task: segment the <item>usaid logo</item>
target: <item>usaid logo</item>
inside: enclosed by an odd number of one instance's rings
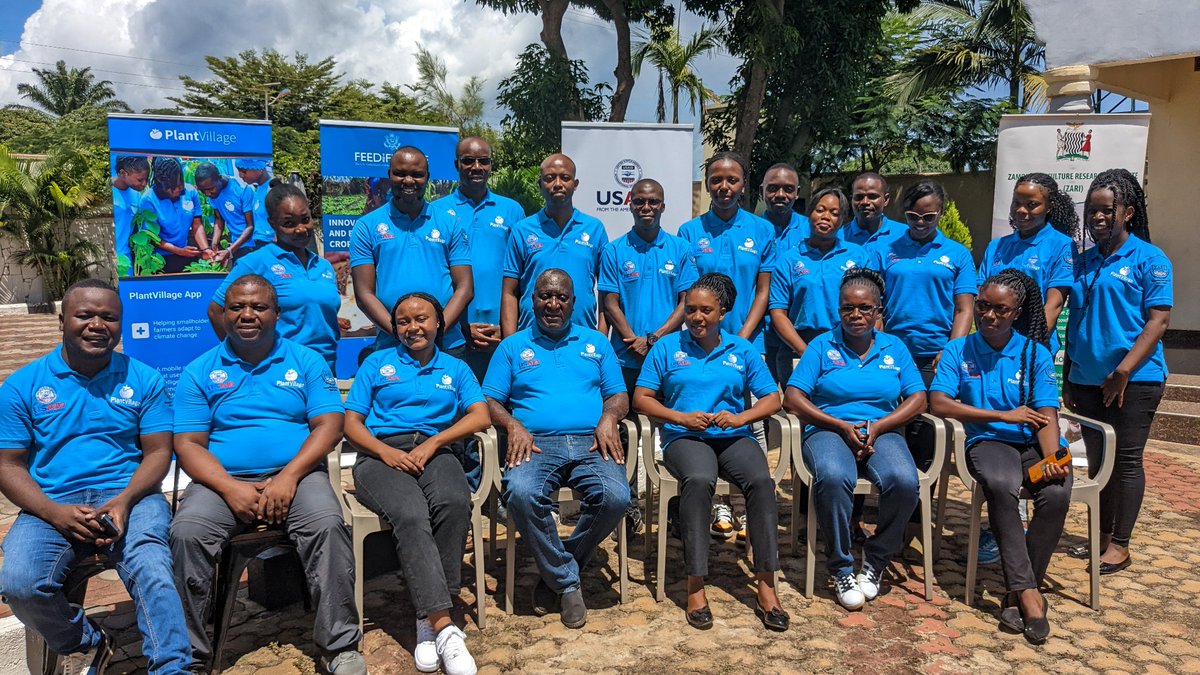
[[[525,241],[528,247],[532,250],[538,250],[542,247],[536,234],[531,234],[526,237]]]
[[[41,386],[35,393],[35,399],[40,403],[44,405],[48,405],[56,400],[57,396],[56,392],[51,386]]]
[[[523,361],[528,362],[532,361],[535,357],[535,353],[531,348],[526,348],[521,352],[519,356]]]
[[[390,364],[386,364],[379,368],[379,374],[385,377],[390,377],[395,375],[396,370],[394,366]]]
[[[676,363],[681,366],[686,366],[690,365],[690,362],[687,357],[688,357],[687,353],[681,350],[677,350],[673,355],[673,358]]]
[[[228,377],[228,372],[218,369],[210,372],[209,378],[212,383],[219,385],[227,381]]]
[[[376,227],[376,232],[381,235],[386,235],[389,231],[389,226],[385,223],[379,223]]]
[[[272,273],[278,276],[282,276],[285,274],[286,270],[282,264],[275,264],[270,267]]]
[[[835,349],[829,349],[826,353],[827,358],[834,366],[845,366],[845,361],[839,350]]]
[[[622,159],[615,164],[614,169],[614,179],[618,186],[627,189],[631,187],[644,177],[642,168],[638,162],[632,159]]]
[[[623,270],[628,274],[636,272],[636,264],[632,261],[625,261],[623,264]]]
[[[699,253],[712,253],[711,243],[710,239],[706,237],[703,237],[698,240],[696,245]]]

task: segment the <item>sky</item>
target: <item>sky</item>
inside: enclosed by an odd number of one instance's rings
[[[313,62],[331,55],[349,78],[364,78],[378,83],[411,84],[417,80],[414,53],[419,42],[446,61],[450,88],[457,92],[472,74],[485,78],[486,121],[497,125],[504,112],[495,106],[496,86],[509,75],[526,44],[539,41],[540,21],[532,15],[508,16],[477,6],[473,0],[327,0],[299,3],[292,0],[77,0],[0,0],[0,105],[20,102],[15,85],[34,80],[32,68],[51,68],[60,58],[72,67],[90,66],[97,78],[111,80],[118,97],[135,109],[172,106],[165,98],[183,93],[177,76],[184,74],[203,80],[210,74],[204,64],[205,55],[230,56],[247,49],[274,49],[285,54],[304,51]],[[571,58],[585,60],[593,82],[613,82],[615,39],[611,25],[586,11],[570,9],[564,23],[564,38]],[[719,93],[726,93],[738,62],[723,54],[701,60],[696,67],[707,86]],[[637,81],[627,121],[655,121],[656,79],[645,71]],[[693,14],[680,15],[681,31],[687,37],[704,23]],[[681,122],[692,122],[697,116],[681,104]]]

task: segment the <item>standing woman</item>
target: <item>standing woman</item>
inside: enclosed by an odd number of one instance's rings
[[[1060,538],[1070,502],[1072,479],[1070,468],[1048,463],[1044,470],[1045,479],[1032,483],[1027,472],[1032,465],[1055,454],[1060,447],[1057,378],[1048,348],[1048,332],[1038,284],[1028,274],[1009,268],[984,281],[974,310],[977,333],[948,343],[929,394],[933,414],[965,422],[967,468],[986,496],[990,524],[997,540],[1006,586],[1000,619],[1001,626],[1023,633],[1029,641],[1039,645],[1049,637],[1048,604],[1039,591],[1052,554]],[[1033,495],[1034,515],[1024,531],[1018,498],[1023,487]]]
[[[867,266],[869,256],[860,246],[840,240],[839,233],[842,226],[851,215],[849,200],[839,189],[832,188],[819,191],[811,198],[808,215],[810,235],[787,252],[780,252],[772,275],[769,305],[771,325],[785,345],[779,350],[775,367],[780,381],[786,383],[793,372],[793,360],[803,355],[810,341],[838,325],[837,302],[843,275],[848,270]]]
[[[1117,438],[1115,471],[1100,497],[1101,575],[1124,570],[1133,561],[1128,547],[1144,494],[1145,480],[1142,458],[1151,423],[1164,391],[1167,370],[1161,340],[1168,327],[1173,300],[1171,263],[1162,250],[1151,244],[1144,193],[1137,179],[1122,168],[1099,173],[1089,188],[1085,205],[1085,225],[1096,245],[1076,256],[1070,297],[1064,404],[1081,414],[1113,425]],[[1097,433],[1084,430],[1089,467],[1100,468],[1102,443]],[[1071,553],[1077,557],[1087,557],[1086,548]]]
[[[129,239],[133,233],[132,224],[141,201],[142,193],[148,182],[150,166],[146,158],[141,156],[119,156],[115,163],[116,173],[112,178],[112,189],[114,224],[114,238],[118,267],[118,276],[131,275],[133,256]],[[123,262],[119,256],[125,257]]]
[[[340,302],[334,270],[329,262],[308,248],[313,235],[314,226],[307,199],[303,192],[292,185],[275,178],[265,200],[268,223],[273,230],[272,240],[239,259],[215,293],[208,309],[210,322],[219,339],[225,338],[222,316],[226,291],[231,283],[245,274],[258,274],[271,282],[278,296],[280,311],[277,327],[280,336],[311,348],[323,357],[335,374],[337,344],[340,333],[337,317]]]
[[[834,581],[838,601],[848,610],[858,609],[878,595],[882,573],[900,549],[906,523],[917,505],[919,484],[916,467],[901,430],[924,411],[926,404],[925,386],[907,348],[898,338],[875,329],[885,296],[883,279],[872,269],[850,269],[841,280],[839,297],[840,326],[818,336],[804,352],[785,389],[785,408],[807,424],[802,448],[803,460],[813,475],[814,506],[827,543],[827,568]],[[864,542],[864,559],[858,575],[854,575],[851,531],[854,488],[861,471],[880,490],[879,520],[875,534]]]
[[[782,610],[775,589],[775,575],[779,568],[777,534],[778,514],[774,482],[763,451],[749,426],[779,411],[780,401],[775,384],[758,351],[746,340],[720,328],[735,300],[737,291],[729,277],[715,272],[701,276],[684,295],[686,331],[672,333],[660,339],[648,353],[634,391],[634,407],[638,412],[663,421],[662,434],[664,465],[680,482],[679,513],[687,574],[687,619],[690,625],[704,630],[714,623],[705,592],[709,545],[708,519],[718,475],[732,483],[744,494],[757,583],[757,614],[769,630],[787,631],[790,616]],[[751,408],[745,404],[751,393],[759,398]]]
[[[346,437],[360,450],[353,472],[360,502],[390,522],[397,552],[417,615],[414,660],[419,672],[436,672],[440,666],[449,675],[475,674],[475,662],[467,649],[463,632],[453,623],[449,610],[460,589],[462,561],[471,513],[470,489],[463,469],[450,446],[490,426],[490,419],[480,387],[468,365],[438,349],[444,329],[443,309],[435,297],[419,291],[403,295],[392,309],[393,335],[401,344],[373,352],[363,363],[346,400]]]
[[[194,188],[185,184],[180,159],[173,157],[156,157],[152,163],[151,189],[141,196],[138,212],[147,211],[152,214],[159,229],[156,236],[160,239],[155,245],[163,256],[165,263],[163,273],[179,273],[189,264],[199,258],[212,259],[213,251],[209,246],[201,218],[201,206],[198,194]]]
[[[922,180],[906,189],[900,198],[909,230],[885,244],[877,244],[871,248],[871,267],[881,272],[887,287],[883,318],[885,329],[906,344],[926,384],[932,381],[940,353],[949,340],[967,335],[971,326],[973,301],[976,290],[975,265],[970,253],[963,245],[948,238],[937,229],[947,199],[941,184],[931,180]]]

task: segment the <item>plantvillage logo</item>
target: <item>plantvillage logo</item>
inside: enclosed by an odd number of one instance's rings
[[[126,384],[120,387],[114,396],[110,396],[109,400],[111,403],[135,407],[140,407],[140,401],[134,399],[135,391],[130,385]]]
[[[154,127],[149,130],[148,134],[150,139],[157,141],[161,140],[179,142],[202,143],[213,143],[228,146],[235,144],[237,140],[236,134],[220,133],[211,130],[199,131],[184,131],[170,127],[164,130]]]
[[[1093,129],[1088,129],[1084,132],[1082,123],[1072,123],[1067,125],[1067,129],[1056,129],[1057,139],[1056,160],[1067,160],[1071,161],[1082,160],[1089,160],[1092,150],[1092,143]]]

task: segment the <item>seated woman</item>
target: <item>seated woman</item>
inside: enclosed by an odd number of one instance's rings
[[[359,501],[391,523],[396,549],[418,618],[414,659],[419,672],[436,672],[440,666],[449,675],[474,674],[476,666],[465,644],[465,635],[451,620],[452,599],[459,594],[461,568],[471,511],[470,490],[460,462],[448,446],[490,426],[490,419],[481,390],[470,369],[463,362],[438,350],[444,328],[443,311],[436,298],[418,291],[400,297],[392,311],[392,332],[401,345],[374,352],[363,363],[346,400],[346,437],[360,450],[353,471]]]
[[[722,321],[734,302],[736,292],[730,278],[718,272],[702,275],[685,294],[685,330],[661,338],[648,353],[634,391],[634,407],[638,412],[663,421],[662,436],[664,465],[680,483],[680,517],[687,575],[687,622],[698,629],[710,628],[713,622],[704,589],[710,539],[709,516],[718,475],[738,487],[745,495],[750,540],[757,579],[758,615],[768,629],[786,631],[790,616],[782,610],[775,589],[775,572],[779,571],[775,485],[763,451],[750,427],[781,409],[776,385],[758,351],[749,341],[720,329]],[[750,393],[759,398],[752,408],[745,407]]]
[[[837,308],[841,325],[813,339],[803,354],[785,390],[785,408],[807,424],[802,447],[803,460],[813,475],[814,504],[827,544],[827,569],[834,580],[838,601],[849,610],[858,609],[878,595],[882,573],[900,548],[905,527],[918,501],[918,473],[903,434],[904,426],[926,409],[925,384],[906,346],[897,337],[875,330],[884,297],[884,281],[874,269],[848,269],[841,283]],[[853,491],[861,472],[879,489],[879,514],[876,532],[864,543],[864,559],[857,577],[853,569],[851,522]]]
[[[1000,625],[1024,634],[1028,641],[1041,645],[1050,634],[1046,601],[1039,589],[1053,551],[1061,535],[1070,500],[1072,479],[1070,468],[1050,464],[1045,467],[1045,479],[1033,484],[1026,470],[1041,459],[1054,455],[1060,446],[1057,383],[1053,360],[1048,350],[1048,336],[1040,289],[1031,277],[1014,269],[1006,269],[983,282],[974,311],[977,333],[950,342],[945,349],[930,391],[932,413],[957,419],[965,423],[968,469],[986,496],[990,526],[998,542],[1007,591],[1002,606]],[[1026,534],[1023,529],[1017,501],[1022,487],[1032,493],[1035,509]]]

